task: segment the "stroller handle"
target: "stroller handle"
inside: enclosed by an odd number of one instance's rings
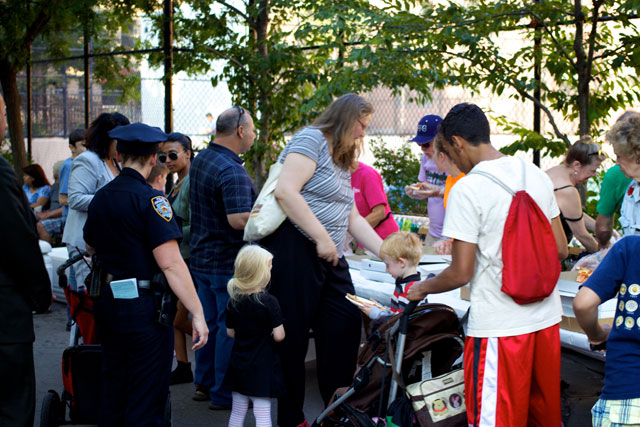
[[[420,301],[410,301],[405,308],[402,313],[400,319],[400,332],[405,335],[406,335],[408,328],[408,321],[410,316],[418,305]]]
[[[88,256],[89,254],[87,252],[81,251],[68,259],[56,269],[56,271],[58,275],[59,276],[64,273],[65,270],[72,265],[79,261],[83,259],[84,256]]]

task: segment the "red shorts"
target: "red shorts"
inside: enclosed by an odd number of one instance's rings
[[[499,427],[542,426],[546,427],[561,426],[561,403],[560,386],[561,354],[558,324],[536,332],[515,336],[492,338],[482,338],[466,337],[464,353],[465,393],[468,425],[481,427],[494,426]]]

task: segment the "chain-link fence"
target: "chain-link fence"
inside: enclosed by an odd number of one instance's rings
[[[31,112],[27,107],[27,73],[19,75],[19,88],[22,99],[23,122],[27,136],[27,114],[31,116],[32,156],[33,160],[41,163],[45,169],[56,160],[67,156],[66,139],[73,129],[85,127],[85,97],[89,97],[90,121],[103,112],[119,111],[133,122],[140,121],[165,128],[165,93],[162,69],[151,69],[144,60],[137,62],[136,68],[128,71],[137,74],[137,87],[125,89],[138,96],[125,101],[122,90],[106,91],[104,83],[90,76],[89,93],[85,93],[84,63],[82,58],[61,62],[42,58],[42,52],[36,51],[31,72]],[[502,116],[508,120],[533,128],[533,103],[520,101],[506,90],[500,97],[487,90],[480,95],[457,87],[450,87],[432,92],[430,101],[418,105],[415,101],[417,94],[405,89],[395,96],[390,89],[381,87],[362,95],[374,105],[375,111],[368,129],[369,136],[382,138],[387,145],[404,144],[415,133],[417,124],[421,117],[427,114],[445,115],[450,108],[461,102],[472,102],[477,104],[492,117]],[[210,139],[217,115],[231,105],[231,96],[224,82],[214,87],[209,76],[190,77],[178,73],[173,78],[173,130],[190,135],[196,146],[201,148]],[[492,136],[494,144],[500,147],[510,144],[515,138],[506,134],[493,121]],[[562,131],[572,135],[575,131],[575,123],[567,123],[556,117]],[[544,115],[541,124],[543,133],[549,133],[551,129]],[[556,160],[542,158],[542,168],[551,166]],[[133,46],[130,40],[121,46],[125,51]],[[370,152],[365,152],[365,160],[372,161]],[[212,67],[219,68],[220,62],[213,62]],[[411,148],[420,156],[419,150],[416,146]],[[91,70],[94,59],[90,59]],[[531,152],[526,157],[533,158]]]

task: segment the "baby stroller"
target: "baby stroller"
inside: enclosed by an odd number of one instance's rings
[[[392,317],[370,336],[358,355],[358,370],[350,387],[337,390],[331,403],[318,417],[312,425],[325,427],[342,426],[372,427],[385,424],[381,421],[392,405],[397,405],[396,398],[405,391],[405,384],[418,383],[426,378],[434,378],[452,371],[460,366],[464,342],[459,320],[454,310],[444,304],[425,304],[416,308],[417,302],[412,302],[403,313]],[[414,423],[406,421],[401,426],[409,425]],[[466,419],[461,425],[466,425]]]
[[[100,368],[102,364],[102,351],[98,342],[95,321],[93,315],[93,301],[84,290],[72,290],[67,281],[66,270],[75,263],[84,262],[84,254],[77,254],[58,267],[59,286],[63,288],[70,311],[72,322],[69,347],[64,350],[62,360],[63,391],[60,396],[55,390],[49,390],[42,403],[40,425],[44,427],[57,426],[64,424],[97,424],[98,407],[101,384]],[[66,411],[68,407],[70,420],[66,420]]]

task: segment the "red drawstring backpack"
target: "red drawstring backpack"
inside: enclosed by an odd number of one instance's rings
[[[526,167],[523,160],[522,190],[515,192],[504,183],[491,174],[483,171],[473,171],[469,173],[486,176],[513,196],[504,228],[502,246],[502,259],[503,263],[502,278],[502,291],[512,297],[515,302],[522,305],[540,301],[549,296],[557,284],[561,269],[556,242],[553,233],[550,222],[535,201],[526,191]]]

